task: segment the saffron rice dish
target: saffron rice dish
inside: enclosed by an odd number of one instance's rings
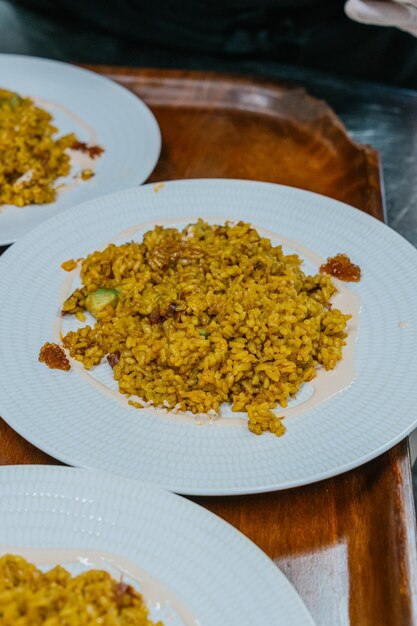
[[[58,177],[69,175],[70,169],[70,156],[64,151],[77,141],[75,135],[69,134],[57,139],[53,137],[58,131],[52,124],[52,116],[45,110],[36,106],[30,98],[23,98],[11,91],[0,89],[0,204],[12,204],[20,206],[53,202],[57,194],[53,184]]]
[[[157,226],[145,234],[142,242],[132,242],[121,245],[110,244],[104,250],[93,252],[81,262],[81,285],[63,304],[62,313],[83,320],[86,310],[95,317],[95,323],[67,333],[61,340],[69,355],[90,369],[107,359],[121,393],[131,398],[130,403],[140,409],[145,404],[174,411],[190,411],[195,414],[219,415],[222,403],[231,403],[233,411],[247,413],[249,430],[257,435],[269,431],[279,436],[285,432],[281,411],[304,383],[313,379],[318,368],[333,369],[341,358],[347,335],[346,327],[349,316],[332,307],[330,300],[336,289],[331,277],[323,272],[310,277],[302,271],[302,261],[297,254],[284,255],[281,246],[275,246],[247,223],[227,223],[222,226],[210,225],[201,220],[181,230]],[[71,269],[75,265],[71,261],[66,264]]]
[[[94,626],[98,624],[102,626],[163,626],[162,622],[155,623],[148,618],[148,610],[141,595],[131,586],[115,580],[105,570],[91,570],[74,577],[60,565],[44,573],[21,557],[9,554],[0,558],[0,623],[4,626]]]
[[[21,96],[14,92],[0,88],[0,204],[10,204],[21,207],[31,204],[51,203],[56,199],[57,191],[56,180],[69,175],[71,170],[71,162],[69,149],[85,152],[93,159],[100,156],[104,149],[98,146],[90,146],[78,140],[74,133],[56,137],[58,130],[54,125],[51,114],[35,104],[31,98]],[[95,173],[90,169],[84,169],[78,175],[81,180],[89,180]]]

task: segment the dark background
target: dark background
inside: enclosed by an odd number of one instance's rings
[[[396,29],[362,25],[347,18],[343,12],[344,0],[62,0],[0,0],[0,51],[41,56],[72,62],[222,70],[274,75],[279,75],[281,65],[316,69],[345,76],[409,87],[417,87],[417,43],[415,38]]]

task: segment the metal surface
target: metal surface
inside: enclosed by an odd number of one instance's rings
[[[417,92],[368,83],[333,78],[315,73],[285,68],[279,71],[281,78],[303,84],[311,94],[323,99],[332,107],[347,127],[351,136],[358,142],[371,145],[377,149],[381,156],[386,202],[388,224],[417,247]]]

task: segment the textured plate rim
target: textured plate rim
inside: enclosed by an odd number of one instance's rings
[[[230,523],[199,504],[151,484],[124,477],[120,477],[105,471],[47,465],[29,465],[6,465],[0,467],[0,493],[1,495],[3,477],[16,474],[23,486],[26,480],[40,480],[47,474],[47,480],[61,482],[55,478],[69,473],[74,473],[74,484],[78,477],[86,477],[87,481],[99,480],[108,489],[109,482],[111,484],[110,491],[117,487],[118,483],[129,487],[133,502],[139,502],[151,493],[161,500],[176,502],[176,507],[182,507],[191,516],[195,516],[197,522],[201,520],[201,524],[197,524],[198,528],[215,523],[220,530],[216,530],[216,536],[225,532],[231,534],[236,547],[250,553],[251,562],[256,561],[272,583],[274,577],[288,597],[288,601],[292,603],[293,609],[298,611],[300,620],[307,626],[314,626],[315,623],[309,611],[300,595],[288,578],[264,551],[243,533]],[[134,505],[124,501],[123,506],[130,510]],[[25,522],[18,530],[30,524]],[[88,483],[88,490],[92,489],[92,483]],[[42,515],[50,516],[49,511]],[[100,504],[108,505],[103,500]],[[68,506],[67,500],[64,506]],[[29,475],[33,474],[33,478]]]

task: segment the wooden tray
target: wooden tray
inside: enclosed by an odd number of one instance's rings
[[[193,499],[230,522],[260,546],[285,573],[300,593],[319,626],[395,626],[404,626],[417,623],[416,598],[417,566],[414,511],[408,446],[406,440],[389,452],[362,467],[338,477],[305,487],[271,494]],[[383,220],[383,205],[378,157],[373,149],[353,142],[336,116],[325,104],[310,97],[303,90],[254,79],[204,73],[95,67],[139,95],[153,110],[161,127],[163,142],[161,158],[151,180],[155,181],[179,178],[220,177],[248,178],[283,183],[318,192],[344,201]],[[2,422],[0,426],[1,443],[0,464],[57,462],[29,444]]]

